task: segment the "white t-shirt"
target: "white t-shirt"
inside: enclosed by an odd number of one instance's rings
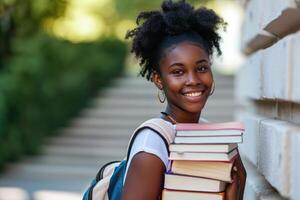
[[[131,161],[134,156],[135,155],[140,152],[144,152],[152,154],[158,157],[164,164],[167,169],[168,163],[168,151],[167,149],[164,141],[157,133],[150,129],[143,129],[136,137],[131,149],[129,159],[127,163],[126,170],[124,177],[123,183],[125,183],[126,178],[129,166],[130,166]],[[201,118],[199,123],[206,123],[209,122],[205,119]],[[167,123],[174,128],[175,128],[173,124],[167,121],[164,121]]]
[[[157,133],[150,129],[145,129],[141,130],[141,131],[137,136],[134,141],[130,152],[130,156],[128,161],[127,163],[126,170],[123,182],[125,182],[127,174],[128,169],[130,165],[131,161],[134,156],[135,155],[140,152],[144,152],[152,154],[158,157],[164,164],[167,169],[168,161],[168,153],[165,142],[164,141]],[[173,124],[169,122],[165,121],[171,125],[169,126],[173,126]]]

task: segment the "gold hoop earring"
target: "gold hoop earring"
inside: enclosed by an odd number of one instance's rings
[[[166,98],[165,94],[163,90],[159,90],[158,88],[157,98],[158,97],[160,103],[164,103],[166,99]],[[161,97],[160,92],[161,91],[163,97]]]
[[[212,96],[215,90],[215,82],[213,80],[212,87],[212,88],[210,92],[209,96]]]

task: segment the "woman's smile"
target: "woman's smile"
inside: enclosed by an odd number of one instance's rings
[[[200,101],[203,101],[204,100],[203,96],[204,92],[202,91],[199,91],[195,92],[189,92],[183,93],[183,95],[186,99],[188,101],[192,103],[196,103]]]

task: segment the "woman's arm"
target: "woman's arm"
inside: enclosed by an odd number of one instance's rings
[[[226,200],[243,200],[244,191],[245,187],[247,174],[242,162],[242,161],[239,154],[238,157],[235,159],[232,172],[232,176],[233,182],[227,186],[226,191]]]
[[[122,196],[121,200],[157,200],[161,193],[163,186],[165,167],[164,163],[156,156],[150,153],[140,152],[134,156],[130,164],[125,182],[123,189]]]

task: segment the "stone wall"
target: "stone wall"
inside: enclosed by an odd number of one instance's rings
[[[236,102],[238,102],[238,107],[236,115],[236,119],[243,121],[246,127],[246,131],[244,135],[244,143],[240,145],[240,149],[247,171],[247,181],[244,199],[248,200],[259,199],[289,199],[300,200],[300,85],[300,31],[282,39],[272,46],[264,50],[259,51],[248,57],[245,64],[241,68],[237,75],[235,85]],[[245,18],[243,26],[243,36],[242,43],[245,44],[270,22],[281,14],[282,10],[297,5],[295,0],[246,0],[242,1],[245,11]]]

